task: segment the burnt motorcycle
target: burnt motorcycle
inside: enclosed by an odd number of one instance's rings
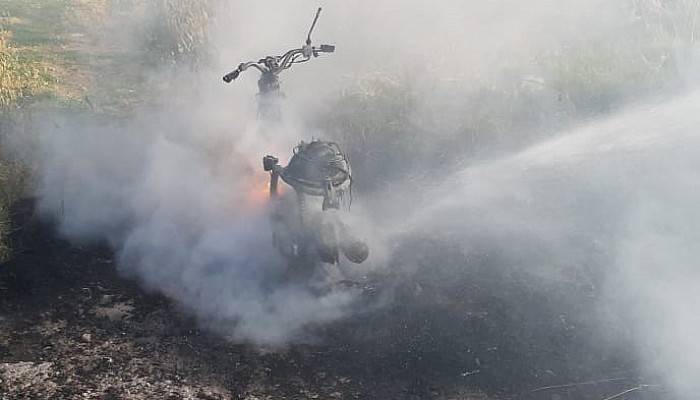
[[[343,221],[345,213],[349,211],[352,200],[352,187],[353,179],[349,160],[335,141],[313,140],[309,142],[301,141],[294,149],[288,165],[281,166],[277,157],[268,155],[263,158],[263,169],[270,173],[269,194],[272,208],[271,217],[273,243],[294,269],[313,270],[309,267],[319,262],[338,265],[341,260],[341,254],[352,263],[362,263],[368,258],[369,249],[366,243],[353,234],[352,229]],[[252,67],[260,72],[258,100],[258,118],[267,121],[280,121],[280,101],[283,97],[280,87],[279,74],[293,65],[306,62],[322,53],[334,53],[335,47],[331,45],[312,46],[311,37],[321,11],[320,7],[316,13],[304,46],[290,50],[281,56],[268,56],[256,62],[243,63],[223,78],[225,82],[232,82],[243,72]],[[281,194],[279,189],[280,179],[293,189],[293,193]]]
[[[273,233],[273,242],[283,255],[292,260],[307,260],[317,258],[326,263],[339,264],[341,252],[347,260],[358,264],[363,262],[368,258],[369,248],[364,242],[354,235],[350,228],[342,219],[342,213],[349,210],[352,199],[352,177],[350,163],[336,142],[314,140],[308,143],[302,142],[294,148],[293,154],[287,166],[282,168],[277,157],[268,155],[263,158],[263,168],[270,173],[270,197],[275,207],[272,215]],[[286,203],[279,197],[278,188],[280,179],[294,189],[293,200]]]

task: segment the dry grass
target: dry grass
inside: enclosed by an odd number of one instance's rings
[[[0,110],[5,110],[10,107],[17,104],[30,97],[35,95],[41,90],[44,85],[40,69],[33,63],[22,59],[18,53],[9,44],[10,33],[6,31],[0,31]]]
[[[167,0],[165,3],[168,18],[167,22],[174,44],[174,51],[178,54],[188,54],[197,53],[206,44],[208,37],[207,28],[211,11],[211,1],[205,1],[195,2],[188,0]]]
[[[10,112],[20,106],[27,100],[39,93],[45,85],[38,67],[33,63],[23,60],[16,51],[9,44],[10,34],[6,31],[0,31],[0,115],[9,118]],[[25,171],[19,163],[0,159],[0,262],[6,261],[12,252],[9,242],[9,236],[11,232],[10,211],[12,204],[22,193],[26,176]]]
[[[184,0],[156,0],[148,3],[149,13],[155,17],[151,26],[146,45],[149,51],[175,62],[197,64],[206,59],[206,49],[209,38],[209,26],[217,0],[202,0],[198,1]]]
[[[9,238],[12,231],[12,227],[10,215],[12,204],[21,197],[27,176],[26,169],[20,164],[16,162],[2,161],[0,164],[0,263],[6,261],[10,258],[12,251]]]

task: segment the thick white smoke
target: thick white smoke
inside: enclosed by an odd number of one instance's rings
[[[76,240],[108,240],[118,252],[121,270],[143,281],[149,287],[164,292],[201,317],[203,323],[220,332],[237,338],[263,343],[280,343],[297,337],[307,323],[328,321],[339,317],[352,298],[345,292],[330,292],[323,295],[313,294],[302,285],[280,281],[286,266],[272,246],[267,211],[262,201],[266,193],[265,177],[251,172],[261,167],[233,147],[206,149],[207,143],[197,139],[178,140],[180,127],[171,120],[165,125],[134,121],[117,127],[89,119],[53,117],[45,127],[39,141],[42,172],[37,187],[42,213],[56,219],[65,235]]]
[[[427,232],[444,240],[459,243],[466,252],[472,251],[474,243],[493,243],[503,259],[526,268],[547,283],[569,278],[579,269],[587,272],[577,276],[602,275],[603,287],[596,289],[602,306],[600,329],[604,336],[620,334],[620,326],[627,326],[631,335],[613,340],[634,340],[647,373],[663,378],[681,399],[695,398],[698,388],[695,378],[700,372],[697,360],[700,350],[695,338],[700,332],[700,325],[695,306],[700,300],[697,290],[700,280],[698,272],[700,221],[697,205],[700,200],[700,136],[697,132],[700,119],[694,111],[700,104],[700,94],[696,92],[678,99],[631,110],[602,122],[595,123],[501,160],[471,167],[457,174],[431,196],[433,203],[418,206],[413,217],[403,228],[403,232]]]
[[[502,75],[539,74],[532,57],[582,42],[617,38],[628,33],[629,9],[616,2],[568,0],[564,1],[427,2],[421,1],[327,2],[313,39],[338,45],[336,54],[307,63],[281,77],[290,113],[287,125],[275,132],[263,131],[255,122],[254,97],[256,76],[250,72],[228,87],[219,78],[242,61],[254,60],[301,44],[317,3],[302,0],[280,3],[229,2],[221,11],[225,21],[212,32],[217,59],[197,76],[174,81],[162,106],[141,112],[127,122],[99,121],[73,116],[47,116],[38,141],[39,176],[37,188],[41,210],[59,220],[62,233],[74,240],[108,240],[119,254],[121,269],[178,301],[211,328],[241,340],[278,344],[302,338],[308,326],[335,320],[353,313],[353,292],[335,289],[318,295],[303,285],[283,281],[284,262],[271,245],[266,210],[253,195],[264,188],[260,157],[268,153],[286,157],[295,141],[325,134],[307,130],[304,124],[341,90],[370,73],[401,75],[417,86],[423,99],[415,113],[440,110],[418,145],[435,142],[448,147],[453,137],[444,133],[451,120],[474,109],[461,109],[460,91],[444,91],[444,86],[477,87]],[[605,295],[617,311],[638,333],[635,338],[651,369],[689,399],[699,371],[700,348],[693,339],[700,327],[692,307],[696,302],[699,216],[697,109],[700,97],[695,94],[654,107],[646,106],[573,131],[512,156],[444,174],[444,183],[419,186],[404,180],[357,203],[359,208],[376,217],[365,234],[391,243],[415,234],[429,234],[461,244],[466,253],[476,241],[487,240],[514,262],[549,280],[557,280],[569,270],[587,266],[605,272]],[[372,242],[371,267],[381,267],[390,250]]]

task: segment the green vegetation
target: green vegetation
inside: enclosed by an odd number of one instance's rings
[[[6,29],[11,29],[13,33],[13,43],[18,47],[34,47],[61,44],[62,23],[65,11],[71,0],[0,0],[0,24],[6,25]]]

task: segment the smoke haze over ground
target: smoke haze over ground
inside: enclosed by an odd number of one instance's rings
[[[210,329],[237,340],[277,345],[315,339],[313,328],[363,314],[367,305],[358,289],[330,289],[320,294],[302,283],[284,280],[285,263],[272,246],[266,207],[259,201],[266,181],[259,161],[264,154],[276,154],[285,162],[295,142],[321,136],[335,138],[350,150],[360,193],[353,216],[370,242],[371,258],[366,266],[348,268],[348,276],[392,276],[391,281],[377,284],[384,302],[409,287],[414,302],[450,319],[455,310],[423,301],[412,280],[425,273],[449,287],[477,271],[532,276],[538,284],[526,290],[548,296],[550,288],[575,287],[592,298],[580,343],[603,341],[605,346],[636,349],[644,371],[689,400],[698,389],[694,377],[700,376],[700,322],[696,315],[700,225],[699,203],[700,96],[687,86],[698,49],[680,33],[670,39],[643,12],[640,2],[568,1],[425,2],[421,1],[327,2],[314,35],[315,43],[335,43],[338,51],[281,75],[287,103],[285,124],[273,131],[256,122],[254,98],[256,77],[250,70],[228,87],[219,78],[240,63],[301,45],[316,4],[302,0],[271,4],[232,2],[218,7],[209,50],[212,59],[197,70],[152,68],[143,72],[164,97],[126,119],[50,113],[37,124],[40,133],[31,154],[38,164],[36,191],[43,213],[56,220],[63,235],[75,241],[106,241],[118,252],[121,271],[176,300]],[[516,292],[494,286],[495,296],[512,305],[521,301]],[[136,46],[138,38],[120,38],[121,46]],[[524,310],[523,332],[538,332],[525,326],[532,310]],[[562,307],[575,312],[578,296]],[[578,317],[561,312],[562,325]],[[672,41],[673,60],[662,50]],[[442,245],[455,250],[448,257]]]

